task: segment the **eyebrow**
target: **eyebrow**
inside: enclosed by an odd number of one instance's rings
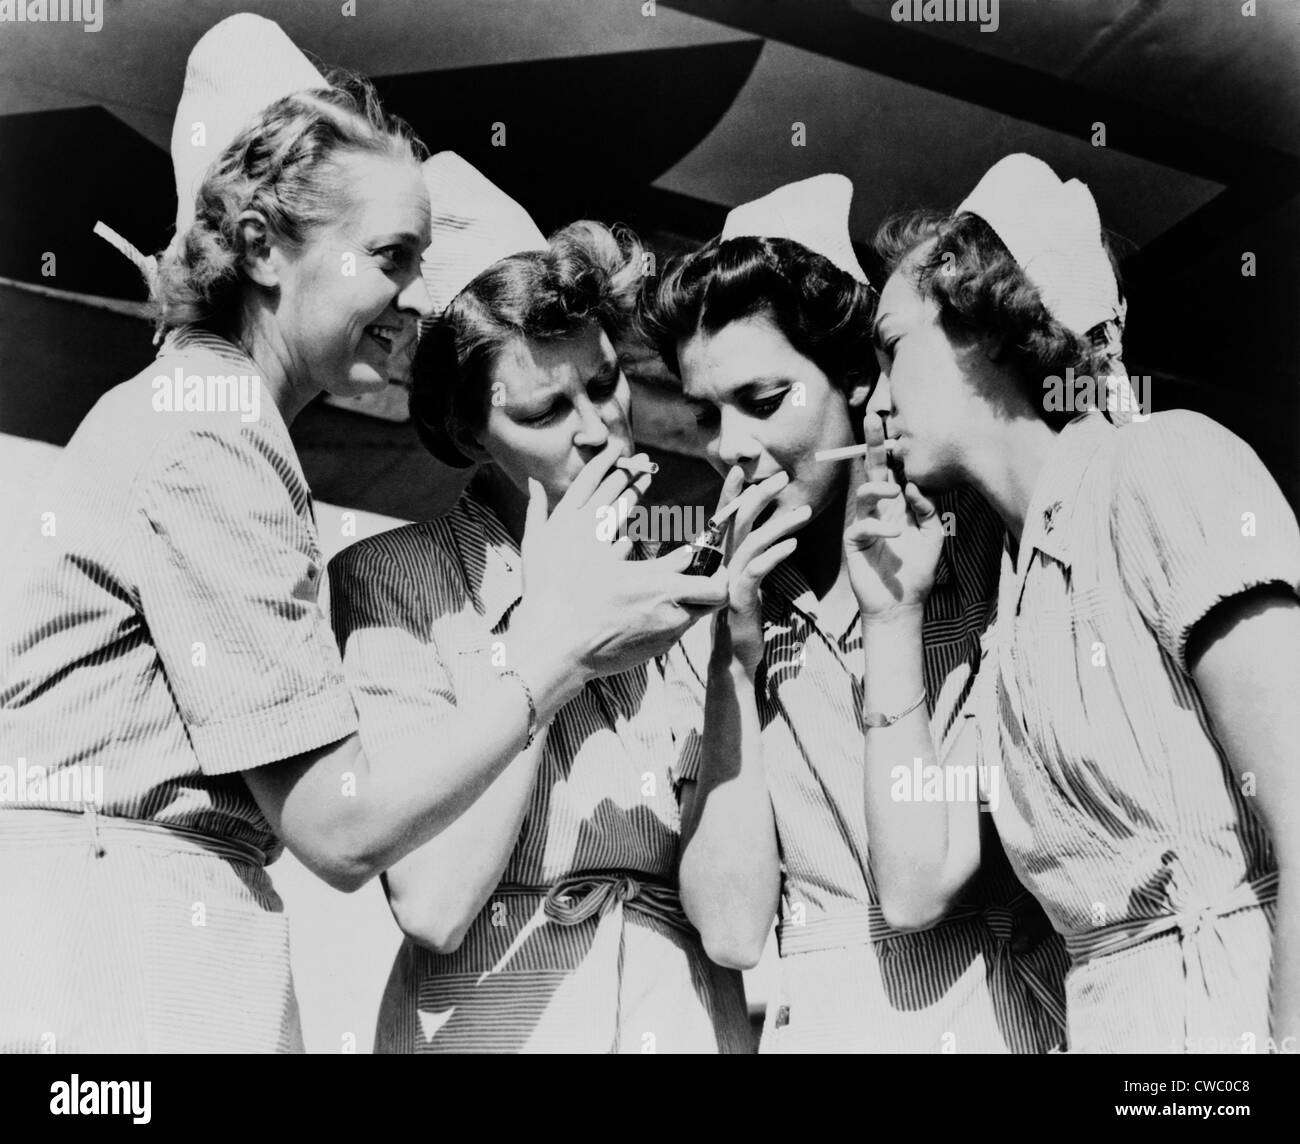
[[[422,250],[425,244],[421,237],[409,232],[399,232],[380,235],[369,240],[369,245],[375,248],[381,248],[394,245],[404,245],[418,248]]]

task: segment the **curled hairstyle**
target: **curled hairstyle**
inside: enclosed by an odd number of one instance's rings
[[[596,322],[614,342],[628,331],[643,272],[642,246],[632,233],[583,219],[551,234],[546,250],[520,253],[501,259],[479,275],[454,298],[444,313],[423,331],[412,368],[411,416],[423,445],[439,460],[459,468],[472,464],[456,443],[480,431],[486,422],[489,374],[501,350],[516,337],[548,342],[576,335]]]
[[[1076,416],[1072,411],[1051,411],[1044,408],[1042,381],[1049,376],[1065,377],[1067,368],[1094,378],[1110,373],[1103,326],[1094,327],[1082,338],[1064,327],[1046,308],[1039,293],[986,220],[970,212],[952,215],[922,210],[885,220],[872,243],[889,275],[911,260],[909,269],[917,292],[937,303],[941,322],[950,339],[967,343],[989,335],[1000,340],[1002,353],[1020,378],[1023,396],[1055,430]],[[1103,234],[1103,243],[1119,283],[1118,263],[1112,242]],[[933,243],[923,254],[912,257],[926,243]]]
[[[875,362],[870,335],[875,293],[821,255],[790,239],[739,237],[723,241],[717,237],[698,250],[671,263],[658,285],[643,292],[637,322],[644,336],[653,343],[669,368],[680,376],[678,345],[698,333],[714,334],[731,323],[759,314],[768,314],[794,348],[817,365],[844,394],[875,377]]]
[[[265,218],[270,235],[298,248],[315,229],[338,218],[349,206],[339,171],[340,160],[348,153],[384,155],[419,163],[428,153],[405,122],[384,112],[373,86],[359,76],[335,70],[327,76],[330,87],[291,94],[270,105],[234,139],[208,169],[197,192],[194,221],[158,259],[157,272],[151,283],[151,301],[159,333],[193,322],[224,334],[237,334],[241,296],[246,282],[241,267],[247,249],[239,218],[245,211],[257,211]]]

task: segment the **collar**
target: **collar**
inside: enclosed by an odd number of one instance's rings
[[[493,632],[522,597],[522,559],[517,545],[495,512],[466,490],[445,517],[452,535],[469,593],[477,611]]]
[[[1017,566],[1022,575],[1029,564],[1028,556],[1036,549],[1068,568],[1071,562],[1070,547],[1075,529],[1071,526],[1077,509],[1081,474],[1089,459],[1117,428],[1102,413],[1090,411],[1077,415],[1060,431],[1055,446],[1046,460],[1031,497],[1020,540]]]
[[[523,590],[522,557],[518,546],[496,513],[484,502],[466,489],[444,519],[451,532],[466,585],[476,610],[494,632],[521,599]],[[639,560],[652,558],[651,549],[637,540],[628,559]]]

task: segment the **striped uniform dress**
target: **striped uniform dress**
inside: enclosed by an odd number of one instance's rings
[[[355,731],[356,721],[331,631],[315,601],[324,570],[306,483],[285,425],[269,395],[261,391],[257,414],[173,409],[175,378],[209,377],[256,378],[256,365],[226,341],[190,328],[172,334],[149,369],[100,398],[65,449],[41,501],[28,506],[29,546],[0,597],[6,624],[0,661],[0,918],[0,1051],[301,1051],[302,1043],[290,972],[287,921],[264,867],[281,849],[239,772],[326,745]]]
[[[937,925],[918,932],[895,932],[883,919],[870,870],[864,808],[862,696],[863,649],[857,605],[830,615],[788,561],[770,573],[762,588],[766,654],[757,683],[764,758],[782,858],[778,990],[768,1007],[760,1052],[1046,1052],[1062,1042],[1064,953],[1031,897],[1011,875],[984,814],[986,862],[972,896]],[[937,510],[956,527],[946,539],[925,614],[923,661],[931,720],[941,764],[961,728],[980,651],[980,637],[991,615],[1002,534],[1002,523],[974,490],[962,489],[936,498]]]
[[[521,830],[500,882],[454,952],[439,955],[407,938],[397,957],[380,1011],[376,1052],[744,1052],[753,1049],[740,975],[711,964],[680,908],[676,890],[679,776],[700,748],[700,685],[680,652],[590,684],[551,721]],[[348,681],[361,714],[363,743],[371,757],[381,757],[384,739],[427,725],[436,766],[436,721],[495,676],[493,640],[506,632],[523,588],[519,550],[495,514],[468,492],[444,517],[371,537],[342,552],[330,564],[331,608]]]
[[[982,736],[999,735],[1009,788],[995,817],[1011,862],[1045,907],[1073,956],[1067,986],[1070,1051],[1263,1051],[1269,1035],[1268,998],[1277,874],[1271,844],[1212,729],[1185,659],[1189,634],[1215,604],[1261,584],[1300,588],[1300,530],[1281,492],[1252,450],[1236,436],[1199,414],[1177,411],[1116,428],[1100,413],[1080,415],[1064,429],[1035,487],[1015,561],[1003,558],[994,676]]]

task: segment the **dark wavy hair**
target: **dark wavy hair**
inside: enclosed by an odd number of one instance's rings
[[[459,468],[471,465],[456,441],[481,429],[486,421],[489,372],[501,349],[516,337],[548,342],[575,335],[595,321],[616,342],[628,328],[643,273],[642,245],[626,228],[611,229],[597,222],[582,219],[559,230],[548,238],[549,249],[508,256],[484,271],[453,299],[446,311],[423,331],[412,367],[411,416],[422,444],[439,460]]]
[[[240,215],[249,210],[260,211],[273,235],[299,248],[316,229],[337,218],[346,206],[338,163],[348,153],[381,154],[419,164],[428,152],[406,122],[385,112],[372,85],[362,77],[338,68],[326,72],[328,87],[290,94],[266,107],[214,160],[197,191],[194,221],[158,259],[157,272],[151,283],[151,308],[159,333],[194,322],[228,336],[237,335],[241,295],[247,284],[241,265],[246,254]]]
[[[844,394],[874,378],[876,367],[870,336],[876,293],[801,243],[779,238],[738,237],[725,240],[716,237],[699,250],[670,262],[658,284],[647,286],[638,304],[637,328],[653,344],[669,368],[680,376],[679,345],[697,333],[714,334],[731,323],[760,314],[768,314],[794,348],[817,365]]]
[[[945,332],[954,340],[967,343],[990,335],[1000,340],[1003,352],[1021,380],[1024,398],[1057,430],[1076,415],[1071,411],[1049,411],[1044,408],[1042,383],[1049,376],[1065,377],[1067,368],[1095,378],[1108,372],[1105,336],[1100,325],[1081,337],[1068,330],[1048,312],[1039,293],[991,227],[979,216],[969,213],[952,215],[921,209],[885,220],[872,242],[888,276],[907,264],[918,292],[936,303]],[[1119,283],[1120,275],[1114,241],[1103,233],[1103,242]],[[912,258],[922,246],[932,242],[925,254]]]

